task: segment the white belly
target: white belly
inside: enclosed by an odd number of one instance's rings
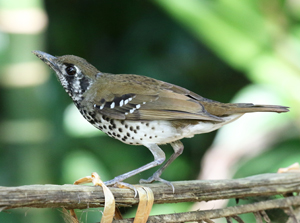
[[[194,136],[196,134],[201,134],[210,132],[216,130],[220,128],[224,125],[229,123],[241,117],[244,114],[236,114],[229,116],[221,118],[225,121],[224,122],[218,123],[209,122],[205,121],[199,121],[199,124],[195,125],[191,125],[187,126],[183,129],[182,128],[182,133],[183,137],[181,138],[190,138]]]
[[[200,134],[210,132],[215,130],[230,122],[231,122],[243,115],[238,113],[238,115],[234,115],[223,118],[224,122],[219,123],[215,123],[207,121],[201,121],[191,124],[179,127],[175,127],[170,121],[159,120],[155,121],[134,121],[126,120],[122,121],[109,119],[100,115],[99,115],[98,119],[102,122],[97,122],[93,124],[96,128],[98,128],[110,136],[119,140],[127,144],[137,145],[160,144],[165,144],[170,143],[183,138],[191,138],[196,134]]]

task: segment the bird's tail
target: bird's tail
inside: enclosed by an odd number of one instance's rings
[[[240,114],[254,112],[275,112],[280,113],[289,111],[288,107],[284,106],[272,105],[257,105],[250,103],[223,103],[212,101],[202,101],[201,103],[210,114],[220,117],[235,114]]]
[[[257,105],[249,103],[230,103],[226,104],[229,108],[228,110],[229,114],[241,113],[260,112],[276,112],[278,113],[287,112],[289,111],[289,107],[276,105]]]

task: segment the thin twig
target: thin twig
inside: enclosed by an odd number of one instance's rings
[[[229,217],[225,217],[225,218],[227,222],[228,223],[232,223],[232,219]]]
[[[233,220],[234,219],[239,223],[246,223],[238,216],[232,216]]]
[[[293,212],[294,216],[289,218],[287,222],[285,223],[295,223],[294,217],[295,219],[296,217],[296,222],[298,223],[300,219],[300,207],[297,207],[293,209]]]
[[[261,210],[260,212],[263,218],[266,222],[267,223],[271,223],[271,221],[266,212],[264,211],[266,210]]]
[[[260,212],[253,212],[254,215],[256,220],[256,223],[263,223]]]
[[[298,221],[294,211],[292,207],[291,206],[285,209],[284,208],[284,212],[289,216],[289,218],[287,222],[295,223],[299,223],[299,221]]]
[[[227,207],[222,209],[218,209],[201,211],[197,211],[181,213],[162,215],[151,216],[147,219],[149,223],[154,222],[172,222],[174,223],[181,222],[198,221],[208,219],[215,219],[225,217],[227,220],[230,217],[235,216],[246,213],[250,213],[259,212],[263,213],[263,216],[267,216],[264,210],[276,209],[280,208],[281,209],[287,208],[293,205],[296,206],[300,206],[300,195],[295,197],[291,197],[280,199],[264,201],[257,202],[252,204],[248,204],[231,207]],[[126,219],[124,220],[113,221],[113,223],[130,223],[133,221]],[[270,218],[266,217],[266,222],[270,222]]]

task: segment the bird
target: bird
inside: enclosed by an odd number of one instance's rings
[[[184,147],[180,140],[184,138],[190,138],[197,134],[208,133],[236,120],[246,113],[257,112],[275,112],[280,113],[289,111],[289,107],[276,105],[257,105],[250,103],[223,103],[205,98],[182,87],[149,77],[131,74],[113,74],[101,72],[83,58],[73,55],[55,56],[36,50],[31,52],[54,70],[59,81],[82,115],[89,123],[109,136],[129,145],[142,145],[148,148],[154,157],[153,161],[129,172],[125,173],[105,182],[106,185],[114,186],[126,179],[156,166],[162,165],[149,179],[141,179],[139,183],[150,183],[158,181],[168,184],[174,188],[170,182],[160,177],[162,173],[183,151]],[[169,143],[175,151],[166,162],[165,152],[158,146]]]

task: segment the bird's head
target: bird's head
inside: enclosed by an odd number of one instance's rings
[[[57,77],[61,83],[65,90],[70,96],[73,100],[75,102],[81,101],[84,93],[88,90],[97,77],[102,73],[84,59],[73,55],[67,55],[56,57],[41,51],[32,51],[33,55],[34,54],[49,66],[56,72]]]

